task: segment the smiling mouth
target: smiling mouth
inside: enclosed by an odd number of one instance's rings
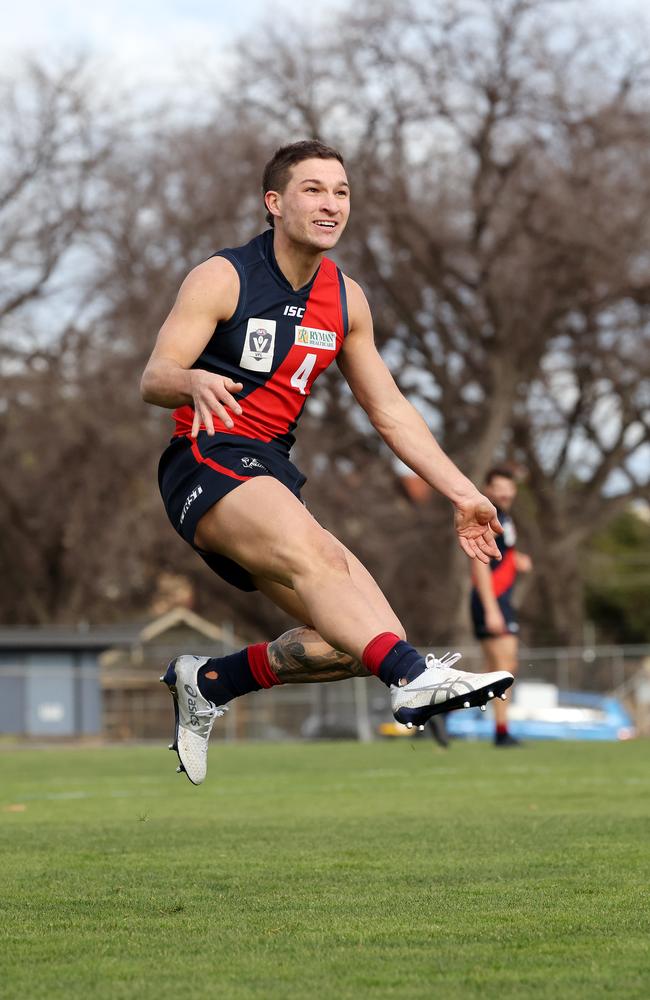
[[[314,224],[320,228],[332,230],[337,227],[337,223],[332,220],[315,220]]]

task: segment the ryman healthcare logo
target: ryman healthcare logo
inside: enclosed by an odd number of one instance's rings
[[[334,351],[336,348],[336,332],[301,326],[296,326],[295,331],[295,343],[307,347]]]
[[[267,319],[249,318],[240,363],[240,367],[254,371],[267,372],[271,371],[274,353],[276,321]]]

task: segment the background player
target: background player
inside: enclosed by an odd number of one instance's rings
[[[504,532],[495,540],[502,556],[501,561],[493,559],[488,565],[476,562],[473,567],[473,588],[471,594],[471,612],[475,635],[480,640],[486,670],[502,669],[516,675],[518,663],[518,638],[519,626],[511,598],[518,572],[526,573],[532,571],[532,562],[529,556],[515,550],[516,531],[510,512],[518,491],[513,474],[508,468],[495,468],[488,471],[485,480],[485,493],[496,507]],[[495,744],[500,747],[514,747],[520,744],[508,731],[507,714],[507,699],[495,702]]]
[[[314,380],[334,359],[375,428],[397,456],[452,502],[459,544],[470,557],[487,562],[500,556],[493,537],[501,530],[494,507],[441,451],[419,414],[401,394],[375,347],[369,307],[361,288],[323,255],[337,244],[349,218],[350,190],[341,153],[314,140],[280,148],[264,170],[263,189],[270,229],[245,246],[221,251],[190,272],[160,333],[141,382],[145,401],[175,409],[176,433],[160,462],[159,482],[171,524],[217,573],[241,589],[259,589],[304,626],[271,643],[262,643],[220,660],[183,655],[170,665],[164,678],[173,696],[176,715],[176,748],[183,768],[194,783],[204,780],[207,763],[207,743],[214,719],[231,698],[277,683],[328,680],[360,673],[375,673],[391,690],[392,710],[400,722],[420,725],[437,712],[484,703],[512,684],[511,674],[477,675],[452,669],[460,655],[425,659],[405,640],[404,629],[381,591],[360,561],[310,515],[299,499],[304,478],[288,458],[293,432]]]

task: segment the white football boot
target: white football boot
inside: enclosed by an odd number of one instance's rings
[[[512,685],[514,678],[511,673],[504,671],[477,674],[453,669],[453,665],[462,657],[460,653],[448,653],[439,660],[431,654],[426,656],[426,668],[421,674],[404,686],[391,685],[391,707],[396,720],[411,729],[415,724],[422,729],[426,721],[433,716],[462,708],[479,707],[484,711],[488,701],[497,696],[505,700],[505,691]]]
[[[209,738],[215,719],[224,715],[229,706],[217,707],[202,695],[198,688],[197,677],[199,668],[207,662],[208,658],[191,655],[182,655],[170,662],[165,675],[159,679],[168,686],[174,702],[175,722],[174,742],[168,748],[176,751],[180,762],[177,772],[185,772],[189,780],[196,786],[204,781],[207,771],[207,755]]]

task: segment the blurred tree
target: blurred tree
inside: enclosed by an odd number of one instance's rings
[[[618,515],[604,530],[597,534],[584,554],[586,565],[586,613],[595,624],[597,640],[614,643],[647,643],[650,636],[650,603],[647,598],[650,588],[650,523],[647,509],[639,510],[629,509]]]
[[[338,26],[338,42],[269,22],[265,38],[275,53],[270,66],[253,39],[242,59],[239,98],[284,129],[286,140],[307,131],[338,141],[347,152],[353,184],[353,223],[340,251],[352,274],[363,278],[373,306],[378,340],[403,388],[429,418],[448,452],[477,482],[497,455],[528,466],[533,503],[525,530],[537,567],[537,638],[570,642],[582,635],[581,544],[632,497],[648,495],[649,343],[648,335],[650,180],[648,63],[644,50],[623,34],[584,26],[573,7],[536,0],[481,0],[423,6],[406,0],[396,3],[360,3]],[[421,531],[394,530],[393,545],[402,549],[402,582],[425,560],[431,570],[429,586],[419,592],[419,629],[431,615],[436,634],[458,634],[465,619],[466,568],[447,525],[432,536],[433,520],[424,544]],[[337,422],[336,394],[347,414],[346,389],[329,381],[323,396],[329,423]],[[344,460],[355,424],[346,419],[348,434],[332,429],[330,462]],[[365,496],[360,505],[370,516],[374,500]],[[320,461],[323,482],[330,482],[327,461]]]

